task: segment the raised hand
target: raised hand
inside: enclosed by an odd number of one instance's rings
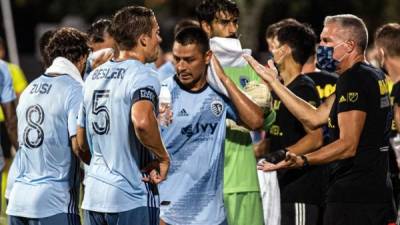
[[[113,58],[114,54],[112,51],[106,51],[108,52],[104,51],[106,52],[101,53],[98,57],[94,59],[92,65],[92,69],[94,69],[111,59]]]
[[[278,81],[278,71],[273,62],[273,60],[268,60],[268,67],[266,67],[261,64],[252,57],[253,56],[247,55],[243,55],[244,58],[258,75],[261,78],[269,85],[276,81]]]
[[[223,83],[226,78],[227,80],[227,76],[224,71],[219,61],[214,54],[213,54],[211,58],[211,62],[210,62],[214,69],[219,79],[220,79]]]

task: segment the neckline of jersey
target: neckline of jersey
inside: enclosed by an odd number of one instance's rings
[[[207,89],[208,85],[207,81],[204,86],[200,89],[196,91],[191,90],[185,87],[179,80],[177,76],[177,74],[175,74],[173,78],[180,88],[185,91],[193,94],[198,94],[202,92]]]

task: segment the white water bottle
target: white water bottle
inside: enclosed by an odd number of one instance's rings
[[[159,118],[159,122],[161,126],[168,126],[171,122],[172,118],[172,114],[171,109],[172,109],[171,100],[172,102],[171,94],[167,86],[162,84],[159,97],[159,113],[160,111]]]

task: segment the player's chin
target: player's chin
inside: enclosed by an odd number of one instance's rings
[[[193,82],[193,79],[191,75],[189,74],[180,74],[179,77],[180,82],[183,84],[189,84]]]

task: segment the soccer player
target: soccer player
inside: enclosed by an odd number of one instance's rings
[[[256,159],[253,152],[252,141],[249,132],[243,132],[243,129],[237,129],[237,126],[228,126],[225,142],[224,179],[224,201],[227,212],[229,225],[239,225],[244,224],[263,225],[263,213],[256,167]],[[238,22],[240,14],[238,6],[234,1],[228,0],[204,0],[196,7],[196,14],[202,29],[206,32],[209,38],[215,37],[232,38],[237,38],[239,25]],[[238,87],[243,90],[247,88],[249,83],[259,83],[260,79],[252,69],[248,66],[240,68],[240,70],[229,68],[226,73]],[[252,207],[243,207],[245,204]]]
[[[87,69],[86,67],[85,72],[84,81],[87,76],[92,70],[119,54],[115,45],[115,41],[110,34],[111,20],[107,19],[100,19],[91,24],[91,25],[87,32],[89,40],[88,44],[91,49],[91,53],[89,55],[87,63]]]
[[[273,46],[272,51],[275,64],[279,69],[279,73],[284,85],[290,90],[302,99],[315,106],[319,105],[319,96],[314,83],[308,76],[301,74],[302,67],[309,57],[315,53],[314,49],[316,37],[311,28],[305,25],[300,24],[289,24],[281,26],[277,32],[276,36],[273,40]],[[322,184],[323,172],[322,168],[315,166],[299,171],[292,170],[286,171],[278,171],[278,178],[280,187],[281,199],[281,225],[294,225],[303,222],[306,224],[317,224],[319,211],[319,207],[323,201],[323,188]],[[276,94],[273,91],[273,108],[276,112],[276,119],[269,131],[267,149],[270,155],[286,149],[293,151],[290,146],[299,142],[308,133],[309,137],[318,140],[322,140],[322,131],[318,129],[314,131],[307,131],[303,126],[287,109]],[[315,149],[320,147],[322,142],[316,140],[311,148]]]
[[[329,128],[331,143],[314,152],[302,155],[288,154],[288,159],[293,167],[304,167],[335,162],[331,172],[332,178],[327,195],[324,217],[324,225],[345,225],[368,224],[378,225],[394,223],[396,218],[392,201],[392,193],[388,176],[388,147],[387,136],[390,126],[390,103],[384,73],[365,63],[365,53],[368,37],[367,28],[361,19],[353,15],[345,15],[326,16],[321,34],[321,42],[318,48],[317,61],[323,69],[330,71],[336,71],[339,75],[335,94],[330,97],[317,109],[297,97],[276,80],[277,73],[272,61],[268,61],[270,68],[265,68],[249,56],[245,57],[280,98],[290,111],[304,124],[311,129],[327,123]]]
[[[86,35],[73,28],[61,28],[55,33],[47,47],[49,59],[53,60],[62,58],[65,62],[64,67],[53,68],[52,73],[47,72],[32,82],[21,95],[17,111],[18,119],[18,134],[19,148],[18,173],[11,191],[7,210],[10,225],[47,224],[80,224],[77,206],[77,181],[79,162],[71,150],[77,152],[77,143],[75,135],[77,130],[76,121],[80,104],[82,99],[82,84],[76,79],[82,76],[88,54],[87,39]]]
[[[224,142],[226,127],[225,119],[229,118],[242,123],[250,129],[259,129],[263,124],[263,115],[262,110],[239,90],[229,77],[225,75],[221,67],[211,53],[209,47],[209,41],[206,34],[201,28],[194,27],[181,30],[176,36],[173,46],[173,53],[177,75],[167,79],[163,85],[167,85],[172,97],[172,110],[173,114],[172,123],[168,126],[162,126],[162,135],[172,159],[169,179],[160,185],[161,207],[161,219],[167,224],[175,225],[182,224],[197,224],[208,225],[227,224],[223,199],[223,184]],[[206,83],[207,67],[211,60],[216,69],[217,74],[229,93],[230,100],[215,91]]]
[[[46,47],[48,45],[51,38],[54,34],[56,30],[49,30],[45,32],[44,32],[40,38],[39,41],[39,50],[40,54],[41,62],[45,70],[46,69],[51,65],[51,62],[48,55]],[[7,183],[5,193],[5,197],[6,201],[8,201],[10,192],[11,192],[16,177],[19,171],[18,166],[20,155],[20,151],[17,151],[14,157],[9,170],[7,177]]]
[[[400,66],[399,60],[400,54],[400,47],[399,43],[400,39],[400,24],[396,23],[387,23],[378,28],[375,34],[375,47],[377,50],[380,68],[389,76],[394,85],[391,91],[390,98],[393,108],[393,118],[390,137],[393,138],[400,132]],[[393,193],[395,198],[395,202],[398,207],[400,199],[399,188],[399,174],[400,162],[393,149],[390,145],[389,152],[389,169],[390,169],[393,187]]]
[[[166,179],[169,165],[169,157],[161,139],[156,117],[160,87],[156,72],[147,67],[145,63],[153,62],[157,58],[160,46],[159,27],[153,11],[144,7],[134,6],[129,6],[118,11],[112,19],[111,34],[117,43],[120,53],[117,59],[106,62],[94,70],[86,79],[84,87],[84,99],[79,118],[78,139],[82,155],[91,155],[91,160],[85,183],[85,191],[82,208],[88,211],[90,224],[146,225],[158,224],[159,215],[158,206],[158,193],[156,184]],[[158,172],[154,170],[157,166]]]

